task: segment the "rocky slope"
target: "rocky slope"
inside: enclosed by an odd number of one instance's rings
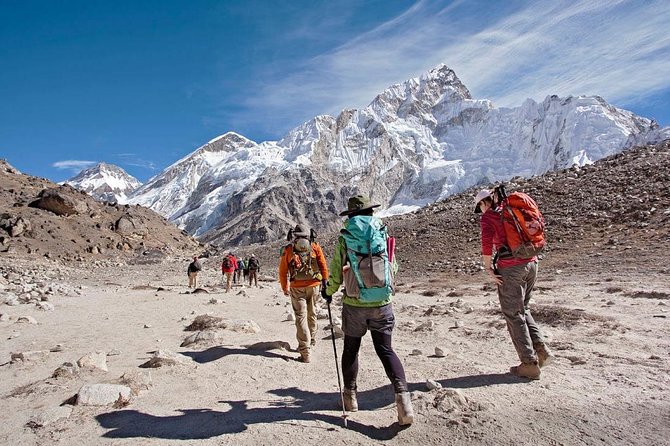
[[[60,186],[45,179],[22,174],[2,160],[0,164],[0,257],[6,254],[65,261],[80,260],[130,259],[142,254],[144,259],[155,259],[167,254],[182,255],[192,255],[201,249],[201,244],[150,209],[137,206],[100,203],[84,192],[67,185]]]

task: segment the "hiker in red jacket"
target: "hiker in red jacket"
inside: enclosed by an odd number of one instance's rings
[[[222,271],[226,281],[226,293],[230,291],[231,287],[232,287],[233,275],[236,269],[237,264],[237,260],[230,251],[224,258],[221,265]]]
[[[549,363],[554,357],[546,345],[542,334],[530,311],[528,305],[535,283],[538,264],[537,257],[527,258],[519,258],[512,256],[507,244],[507,239],[500,213],[494,209],[493,197],[491,191],[484,189],[479,192],[475,198],[475,213],[481,213],[480,225],[481,229],[481,250],[484,267],[490,278],[497,286],[499,301],[511,337],[521,363],[510,368],[510,373],[530,379],[540,379],[540,368]],[[496,251],[495,262],[493,255]]]

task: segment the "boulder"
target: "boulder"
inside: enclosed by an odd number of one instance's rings
[[[14,216],[10,214],[5,213],[5,214],[0,215],[0,228],[4,229],[11,237],[16,237],[25,233],[32,231],[32,225],[30,221],[20,216]]]
[[[38,196],[38,199],[32,202],[27,206],[48,211],[60,216],[64,216],[75,215],[88,212],[88,207],[85,202],[76,201],[59,190],[54,188],[48,188],[41,191]]]
[[[85,384],[79,391],[76,397],[76,405],[97,406],[105,406],[114,404],[120,402],[126,402],[130,401],[132,391],[128,386],[116,384]]]
[[[122,235],[145,235],[149,232],[144,222],[138,217],[133,216],[129,214],[124,214],[115,222],[114,227],[116,232]]]

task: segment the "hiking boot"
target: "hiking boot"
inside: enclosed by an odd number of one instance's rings
[[[299,358],[300,362],[305,363],[309,363],[311,362],[310,355],[309,353],[301,353],[301,357]]]
[[[351,389],[345,388],[343,392],[343,396],[344,410],[350,412],[354,412],[358,411],[357,395],[355,389]]]
[[[536,380],[540,378],[540,368],[537,362],[527,363],[522,362],[518,366],[514,366],[510,368],[510,373],[517,376],[527,378],[532,380]]]
[[[540,368],[541,368],[552,363],[556,358],[549,349],[544,343],[538,343],[533,345],[538,358],[538,364]]]
[[[398,423],[402,426],[409,425],[413,423],[414,413],[411,401],[411,396],[409,392],[404,392],[395,394],[395,400],[397,408],[398,416]]]

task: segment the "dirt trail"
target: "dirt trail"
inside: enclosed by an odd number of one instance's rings
[[[640,270],[620,271],[613,278],[542,268],[534,301],[535,315],[548,334],[558,361],[544,369],[541,380],[529,383],[505,373],[517,359],[498,309],[495,292],[484,285],[484,273],[469,276],[439,275],[429,282],[400,286],[395,299],[397,322],[393,344],[406,368],[416,413],[415,424],[404,430],[397,426],[392,390],[367,336],[360,355],[359,412],[348,415],[348,428],[343,427],[332,347],[325,319],[320,320],[319,340],[310,365],[297,362],[298,352],[284,349],[267,349],[272,345],[297,347],[293,323],[285,320],[290,308],[275,283],[262,282],[263,287],[222,293],[218,270],[207,262],[199,281],[209,293],[187,294],[184,264],[170,263],[83,272],[71,280],[73,286],[83,285],[80,296],[53,296],[54,311],[41,311],[30,305],[2,306],[0,312],[9,319],[0,323],[0,396],[4,410],[0,414],[0,442],[4,444],[184,444],[291,445],[317,441],[323,444],[589,444],[668,444],[670,433],[670,342],[667,310],[670,303],[670,282],[664,274],[648,278]],[[115,383],[123,374],[150,374],[151,382],[120,407],[65,405],[72,413],[40,428],[25,424],[73,397],[85,383]],[[183,329],[202,313],[238,322],[252,320],[260,327],[259,333],[237,331],[232,323],[211,343],[179,347],[190,333]],[[108,371],[82,372],[72,378],[49,378],[56,368],[94,351],[106,352]],[[180,353],[186,364],[152,369],[140,368],[157,349]],[[9,363],[11,352],[49,350],[61,343],[63,350],[23,362]],[[38,324],[16,323],[19,316],[33,316]],[[428,379],[438,382],[442,389],[427,390]],[[444,350],[445,357],[435,356],[435,346]]]

